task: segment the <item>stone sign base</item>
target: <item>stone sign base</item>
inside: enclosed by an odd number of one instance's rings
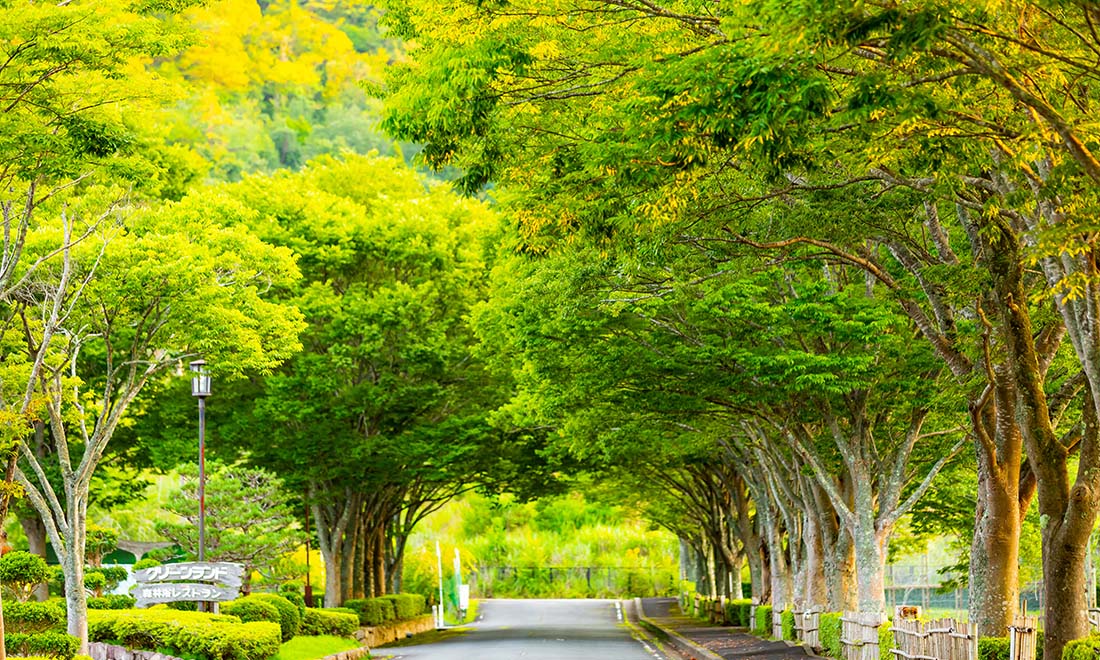
[[[414,635],[430,631],[435,629],[434,617],[430,614],[411,620],[373,627],[362,627],[355,633],[355,638],[366,647],[373,648]]]

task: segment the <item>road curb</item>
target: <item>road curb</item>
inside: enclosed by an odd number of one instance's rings
[[[682,653],[695,660],[724,660],[722,657],[695,643],[672,630],[661,626],[646,616],[642,602],[640,598],[634,599],[636,613],[640,624],[666,639],[668,643]]]

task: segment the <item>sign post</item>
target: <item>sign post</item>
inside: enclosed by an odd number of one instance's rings
[[[442,555],[439,542],[437,539],[436,546],[438,577],[439,597],[437,623],[437,628],[444,628],[444,609],[443,580]]]

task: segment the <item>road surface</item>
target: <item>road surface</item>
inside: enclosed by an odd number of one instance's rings
[[[374,656],[408,659],[463,660],[665,660],[665,656],[631,637],[629,630],[622,623],[622,614],[613,600],[492,600],[482,600],[479,605],[479,621],[471,626],[468,633],[435,643],[389,649],[381,648],[373,650]]]

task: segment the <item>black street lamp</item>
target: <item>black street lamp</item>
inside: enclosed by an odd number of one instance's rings
[[[198,398],[199,424],[199,485],[198,489],[199,501],[199,524],[198,561],[203,562],[205,558],[205,400],[211,393],[211,379],[205,365],[205,361],[200,359],[190,363],[190,369],[193,375],[191,380],[192,394]]]

